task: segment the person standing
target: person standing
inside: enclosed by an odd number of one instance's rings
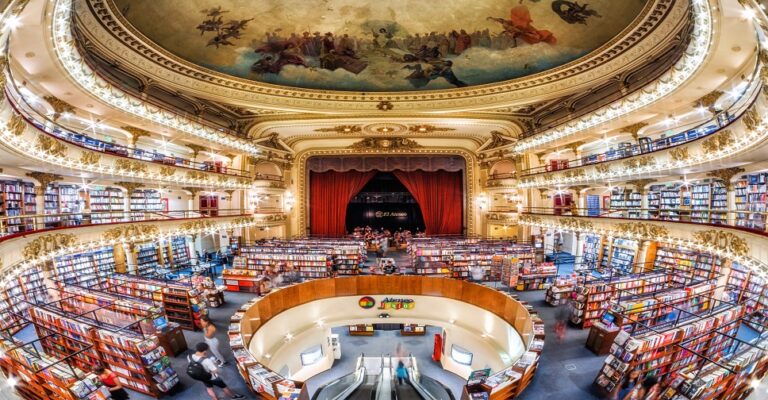
[[[620,387],[617,398],[619,400],[623,400],[629,393],[633,391],[640,381],[641,376],[639,370],[632,370],[629,374],[623,381]]]
[[[219,348],[219,340],[215,336],[217,329],[215,325],[211,321],[209,316],[205,315],[200,318],[203,330],[205,343],[209,346],[210,350],[214,357],[218,366],[226,365],[225,357],[220,353]]]
[[[125,400],[129,399],[129,394],[122,386],[117,375],[113,372],[100,365],[95,368],[94,372],[98,377],[102,384],[107,387],[113,400]]]
[[[408,373],[403,362],[399,360],[396,370],[396,375],[398,383],[398,385],[402,385],[404,382],[408,377]]]
[[[209,349],[208,343],[200,342],[195,347],[195,353],[189,356],[188,361],[187,374],[193,379],[203,382],[210,397],[214,400],[219,400],[213,387],[215,386],[221,388],[225,394],[233,399],[243,399],[246,397],[230,390],[220,376],[218,367],[214,361],[207,357],[207,353]]]

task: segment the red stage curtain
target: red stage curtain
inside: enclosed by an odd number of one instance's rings
[[[395,175],[412,194],[419,205],[424,219],[427,235],[439,235],[462,234],[462,177],[461,172],[453,172],[443,171],[427,172],[419,170],[406,172],[400,171],[393,171]]]
[[[352,198],[375,176],[376,171],[363,172],[353,171],[340,172],[331,171],[320,173],[312,172],[310,176],[310,230],[312,235],[332,237],[340,237],[346,233],[346,215],[347,207]]]

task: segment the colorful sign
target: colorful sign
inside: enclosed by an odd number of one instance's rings
[[[392,310],[409,309],[413,309],[415,306],[415,301],[411,299],[391,298],[386,298],[380,302],[379,310],[386,310],[390,309]]]
[[[360,299],[358,303],[360,307],[365,309],[369,309],[374,307],[376,303],[375,299],[369,296],[365,296]]]

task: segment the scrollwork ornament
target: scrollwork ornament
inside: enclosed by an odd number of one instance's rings
[[[77,243],[77,236],[72,234],[49,234],[36,238],[25,246],[22,251],[22,254],[25,259],[30,260],[38,258],[48,253],[71,247]]]
[[[648,239],[669,237],[669,233],[666,227],[642,222],[635,222],[631,223],[621,223],[616,225],[616,229],[620,234],[627,235],[636,235]]]
[[[733,233],[720,230],[706,230],[693,233],[694,238],[702,245],[709,246],[717,250],[727,252],[737,256],[746,256],[749,252],[749,247],[746,240]]]

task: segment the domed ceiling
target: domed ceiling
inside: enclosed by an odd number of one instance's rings
[[[364,92],[389,92],[448,89],[507,81],[552,69],[585,56],[613,39],[642,12],[648,0],[587,0],[583,2],[560,0],[387,0],[188,0],[181,2],[170,0],[112,0],[124,17],[137,30],[161,47],[187,61],[222,73],[259,82],[306,89]]]

